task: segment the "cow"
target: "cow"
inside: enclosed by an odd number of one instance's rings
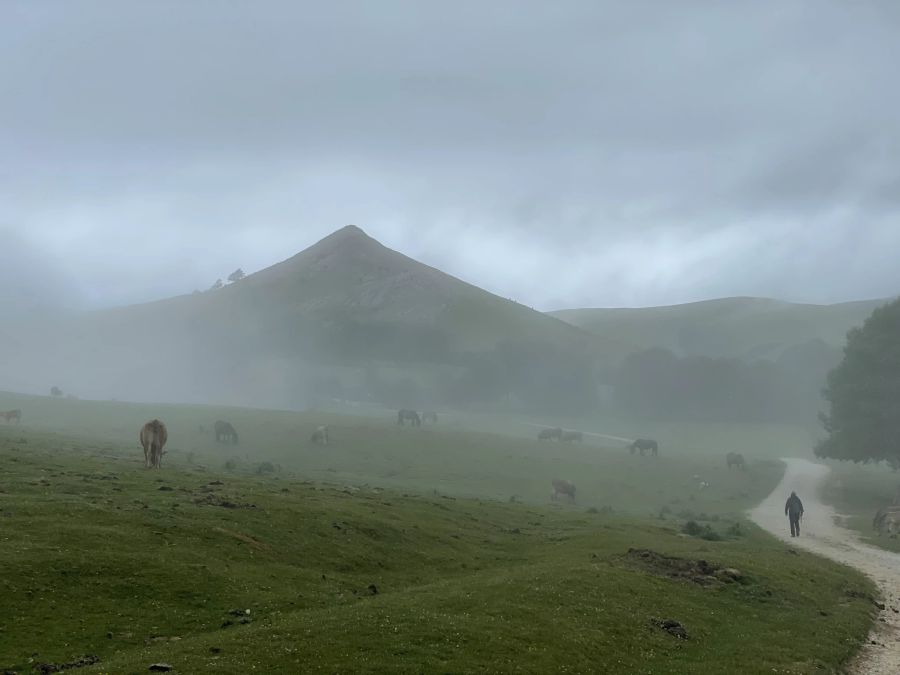
[[[554,491],[550,498],[553,500],[557,500],[559,495],[566,495],[574,505],[575,499],[576,488],[574,484],[566,480],[560,479],[553,479],[552,484]]]
[[[5,412],[0,412],[0,417],[3,417],[6,423],[9,423],[14,420],[18,424],[20,423],[22,415],[21,410],[16,409]]]
[[[438,418],[436,412],[433,411],[423,412],[422,418],[422,422],[425,423],[437,424]]]
[[[141,429],[139,437],[144,450],[146,468],[160,468],[163,449],[167,441],[167,430],[165,425],[159,419],[153,419],[145,424]]]
[[[637,449],[643,457],[645,450],[649,450],[653,456],[658,456],[658,444],[656,440],[639,438],[634,440],[629,447],[630,454],[634,454]]]
[[[417,427],[421,426],[421,419],[417,412],[413,410],[403,409],[398,410],[397,423],[402,426],[404,425],[405,421],[409,421],[412,426]]]
[[[564,431],[562,435],[560,440],[564,442],[583,442],[583,436],[582,432],[578,431]]]
[[[550,428],[542,429],[538,434],[538,440],[562,440],[563,434],[563,430],[558,427],[554,428]]]
[[[895,538],[900,531],[900,506],[893,505],[880,509],[876,514],[873,521],[873,528],[878,532],[878,536],[887,533],[890,537]]]
[[[328,426],[318,426],[311,436],[311,442],[315,444],[324,445],[328,445]]]
[[[731,469],[733,465],[742,470],[746,470],[746,463],[744,458],[742,454],[740,453],[729,452],[726,456],[727,469]]]
[[[216,442],[229,443],[237,445],[239,441],[237,432],[230,422],[219,420],[215,422],[214,427]]]

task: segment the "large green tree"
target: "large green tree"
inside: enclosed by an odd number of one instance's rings
[[[829,412],[820,417],[829,436],[816,447],[816,456],[859,462],[887,461],[895,469],[900,468],[900,300],[896,300],[874,311],[861,328],[855,328],[849,332],[842,362],[829,374],[823,394],[830,406]]]

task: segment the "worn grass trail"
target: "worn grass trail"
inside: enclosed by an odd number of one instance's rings
[[[61,663],[96,654],[101,663],[78,672],[139,673],[156,661],[170,662],[180,673],[411,672],[608,672],[612,673],[833,672],[856,650],[871,621],[870,583],[851,570],[790,549],[745,523],[721,542],[681,536],[677,520],[651,521],[587,512],[584,506],[522,504],[374,487],[306,481],[289,472],[260,475],[210,468],[173,453],[160,473],[142,469],[139,450],[106,438],[72,437],[22,428],[3,429],[0,435],[0,668],[29,673],[38,663]],[[693,572],[677,579],[678,561],[646,563],[632,548],[739,570],[739,582]],[[671,618],[683,623],[690,639],[680,640],[650,623],[653,618]],[[484,437],[474,434],[463,457],[476,456]],[[420,452],[428,453],[427,435],[418,435]]]

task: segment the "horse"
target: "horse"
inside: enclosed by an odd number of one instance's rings
[[[3,417],[6,423],[10,423],[13,419],[18,424],[20,423],[22,414],[20,409],[15,409],[5,412],[0,412],[0,417]]]
[[[578,431],[564,431],[560,440],[564,442],[583,442],[583,436],[582,432]]]
[[[144,450],[146,468],[160,468],[163,449],[167,441],[167,430],[165,425],[158,419],[153,419],[145,424],[142,428],[140,432],[139,438]]]
[[[560,479],[553,479],[552,484],[554,491],[550,498],[555,501],[558,499],[558,495],[565,495],[569,497],[570,500],[574,505],[575,499],[576,488],[574,484],[566,480]]]
[[[629,447],[630,451],[630,454],[634,454],[635,450],[639,451],[641,456],[644,456],[644,451],[649,450],[653,456],[658,456],[658,444],[656,440],[639,438],[633,441]]]
[[[543,429],[537,434],[538,440],[562,440],[563,434],[563,430],[558,427],[554,428],[549,428]]]
[[[404,422],[408,420],[412,426],[417,427],[421,426],[421,419],[417,412],[413,410],[403,409],[398,411],[397,421],[398,425],[404,426]]]
[[[230,422],[219,420],[215,422],[214,427],[216,442],[230,442],[235,445],[237,445],[239,441],[237,432]]]
[[[311,437],[311,442],[315,444],[324,445],[328,445],[328,426],[319,426],[313,433]]]
[[[726,456],[727,469],[731,469],[733,465],[742,470],[746,470],[746,463],[744,458],[742,454],[740,453],[729,452]]]
[[[425,423],[437,424],[438,418],[436,412],[433,411],[423,412],[422,418],[422,422]]]

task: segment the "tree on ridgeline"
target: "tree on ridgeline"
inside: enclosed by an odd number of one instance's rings
[[[246,277],[246,274],[239,268],[236,270],[227,277],[227,280],[232,283],[239,281]]]
[[[873,312],[861,328],[854,328],[849,332],[842,362],[829,373],[823,395],[829,405],[829,412],[820,416],[828,436],[816,448],[815,453],[819,457],[866,463],[884,461],[895,469],[900,468],[900,300],[895,300]]]

